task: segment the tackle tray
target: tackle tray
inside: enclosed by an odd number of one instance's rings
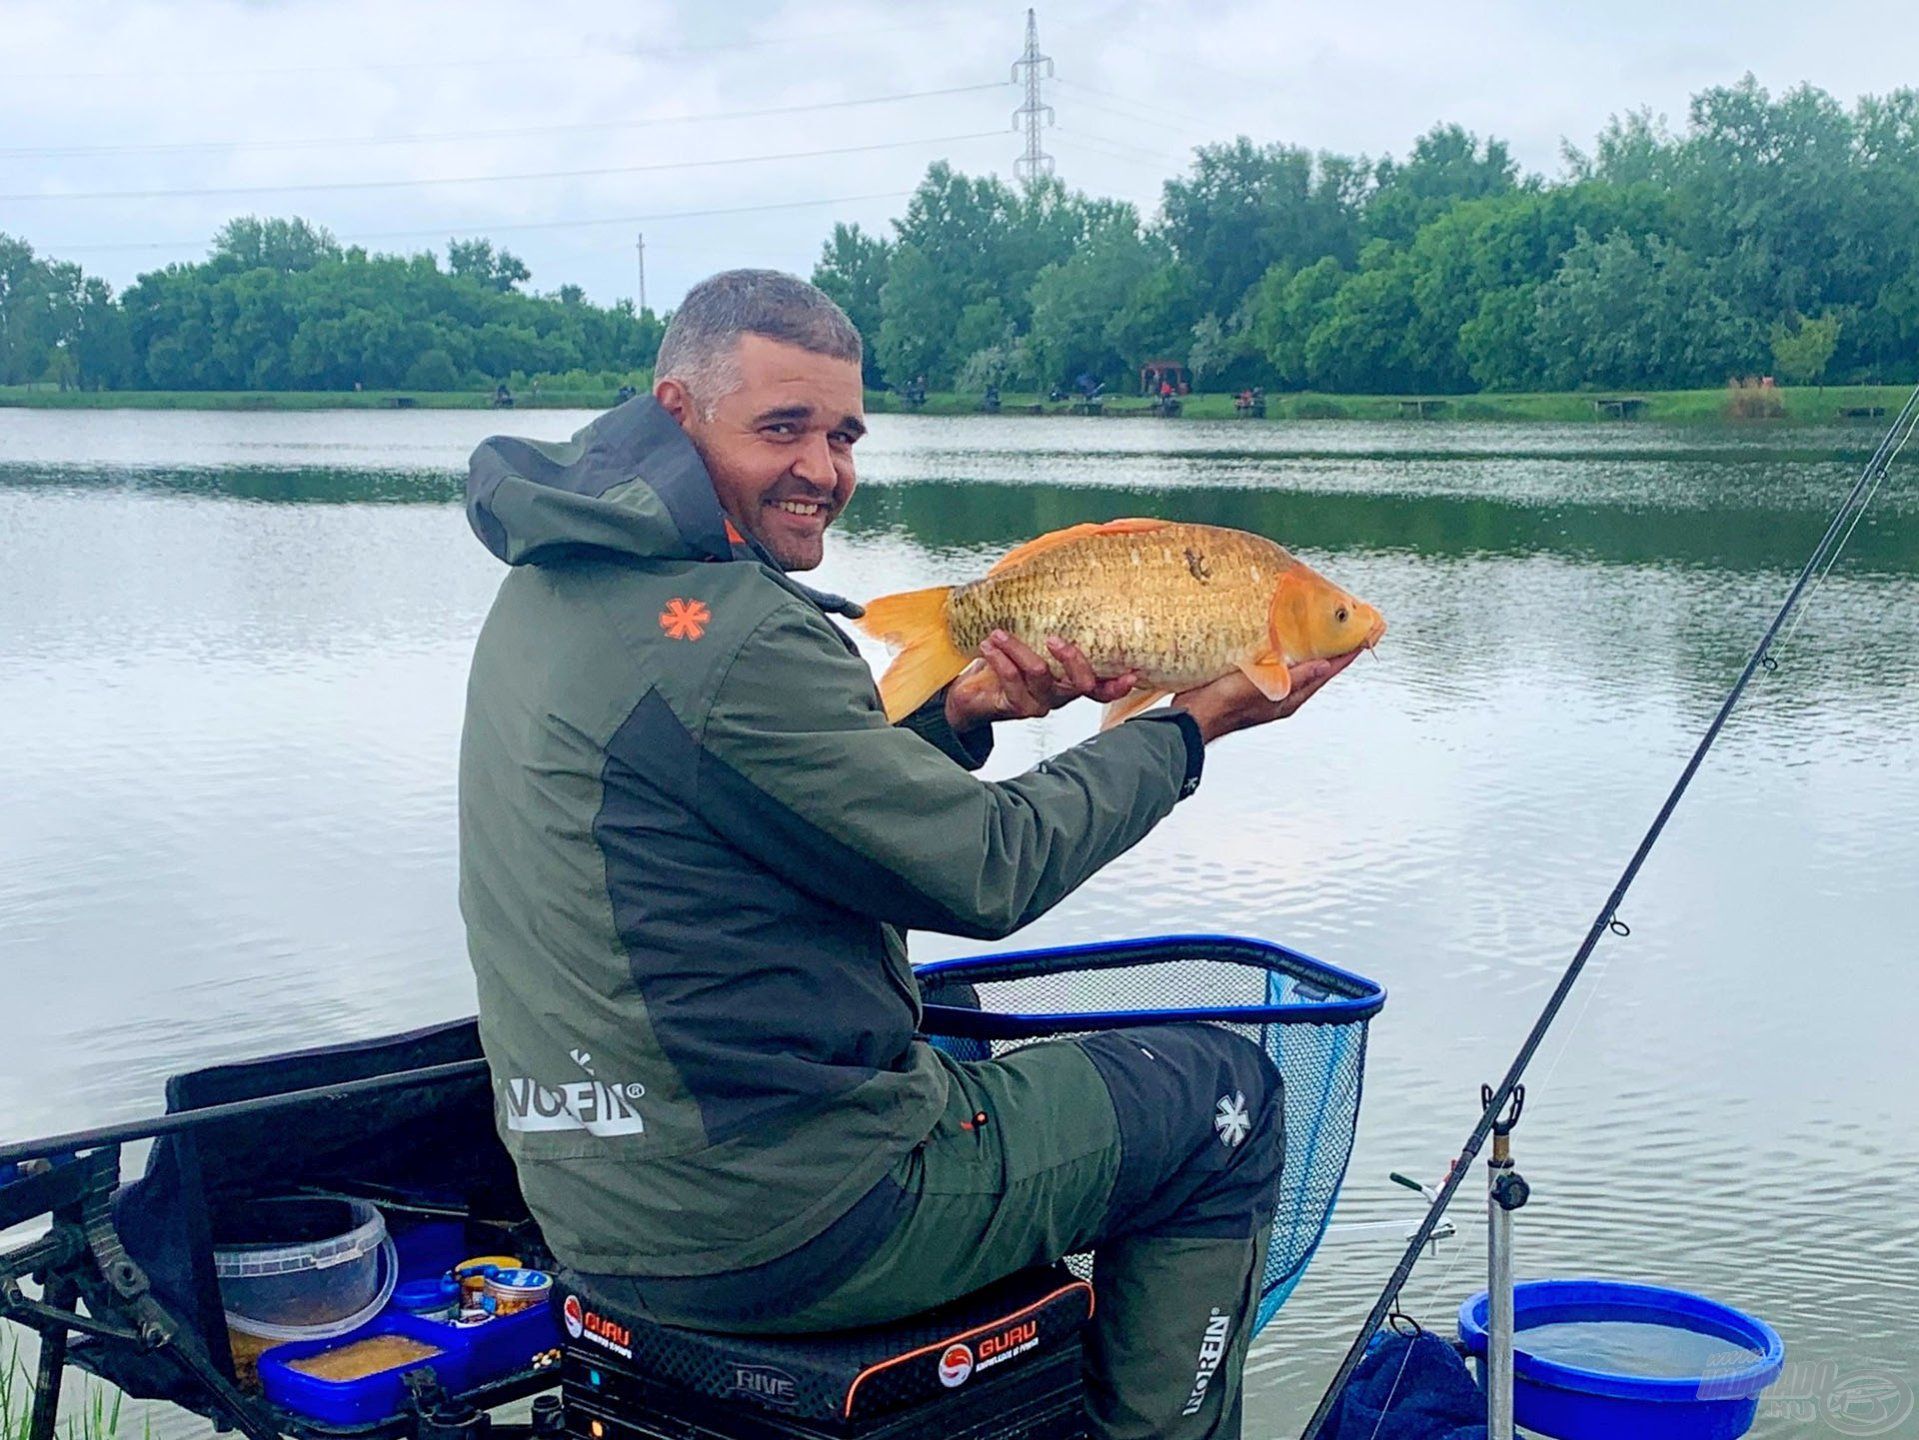
[[[42,1332],[42,1352],[98,1376],[132,1397],[174,1403],[256,1440],[394,1437],[416,1433],[423,1415],[411,1385],[401,1404],[378,1415],[352,1405],[353,1418],[301,1414],[239,1387],[216,1270],[210,1216],[221,1205],[263,1195],[349,1196],[379,1205],[396,1227],[403,1278],[467,1255],[500,1250],[543,1260],[512,1166],[494,1128],[493,1101],[473,1020],[369,1040],[219,1065],[171,1077],[165,1089],[169,1113],[303,1094],[284,1108],[226,1116],[157,1140],[138,1179],[120,1185],[118,1145],[88,1149],[71,1162],[0,1186],[0,1231],[41,1215],[54,1221],[47,1237],[0,1247],[0,1281],[39,1274],[46,1301],[13,1300],[0,1282],[0,1314]],[[553,1387],[558,1375],[557,1318],[548,1307],[524,1327],[518,1315],[492,1321],[478,1331],[434,1399],[485,1409]],[[438,1078],[350,1095],[326,1089],[432,1070]],[[61,1387],[36,1388],[35,1405],[51,1413]],[[323,1349],[353,1338],[289,1344]],[[503,1355],[482,1354],[489,1343],[507,1347]],[[408,1217],[450,1217],[407,1225]]]
[[[279,1408],[332,1427],[346,1428],[374,1424],[405,1412],[408,1405],[407,1371],[430,1368],[446,1391],[456,1395],[533,1368],[536,1356],[560,1350],[562,1338],[553,1305],[546,1304],[470,1327],[391,1310],[352,1334],[321,1341],[297,1342],[277,1346],[260,1356],[258,1371],[266,1399]],[[353,1379],[328,1379],[296,1369],[296,1362],[386,1335],[416,1342],[436,1353]]]

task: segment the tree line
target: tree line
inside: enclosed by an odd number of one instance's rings
[[[1158,216],[1146,221],[1131,206],[1074,194],[1052,181],[1021,190],[935,166],[887,238],[837,226],[813,274],[873,339],[872,378],[925,377],[935,386],[1070,384],[1084,374],[1122,384],[1148,358],[1183,360],[1205,389],[1247,386],[1367,393],[1721,385],[1730,377],[1773,373],[1786,382],[1907,380],[1919,351],[1919,91],[1863,98],[1850,110],[1810,85],[1775,98],[1750,78],[1695,95],[1681,133],[1644,110],[1613,119],[1589,152],[1566,146],[1560,179],[1523,176],[1504,143],[1443,124],[1418,139],[1404,161],[1329,154],[1247,140],[1200,148],[1186,173],[1165,183]]]
[[[74,264],[36,257],[26,243],[0,233],[0,384],[51,382],[91,389],[235,390],[471,389],[532,376],[549,376],[575,388],[608,389],[642,376],[656,355],[664,322],[626,301],[599,308],[571,284],[546,297],[522,292],[530,272],[519,258],[483,239],[450,242],[444,269],[435,254],[381,255],[338,243],[326,230],[305,221],[246,217],[223,226],[204,262],[173,265],[142,275],[116,300],[107,284]]]
[[[1690,388],[1763,373],[1793,383],[1909,380],[1919,345],[1919,90],[1864,97],[1849,109],[1811,85],[1774,97],[1750,77],[1694,95],[1682,130],[1642,110],[1613,119],[1588,151],[1566,145],[1558,178],[1522,174],[1504,142],[1443,124],[1417,139],[1403,160],[1340,155],[1242,139],[1199,148],[1185,172],[1165,183],[1156,215],[1046,179],[1019,186],[933,164],[887,236],[836,224],[812,273],[866,336],[868,383],[969,389],[1070,387],[1084,377],[1123,387],[1147,359],[1184,362],[1198,385],[1392,394],[1597,387]],[[526,375],[628,375],[652,364],[662,325],[650,312],[588,304],[576,287],[530,295],[525,265],[482,240],[452,243],[447,257],[371,255],[301,221],[245,219],[226,226],[206,261],[144,274],[117,299],[103,282],[0,235],[0,384],[51,378],[85,386],[195,389],[460,388]]]

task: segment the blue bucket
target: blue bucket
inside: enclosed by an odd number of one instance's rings
[[[1734,1440],[1751,1429],[1760,1393],[1778,1378],[1784,1363],[1784,1345],[1777,1333],[1762,1321],[1703,1296],[1658,1286],[1601,1280],[1559,1280],[1520,1283],[1514,1287],[1514,1419],[1520,1427],[1561,1440]],[[1694,1376],[1652,1377],[1589,1369],[1527,1353],[1527,1329],[1575,1322],[1628,1322],[1690,1332],[1730,1343],[1751,1352],[1751,1363]],[[1487,1343],[1488,1295],[1483,1290],[1460,1306],[1458,1323],[1461,1340],[1480,1365],[1482,1381]]]

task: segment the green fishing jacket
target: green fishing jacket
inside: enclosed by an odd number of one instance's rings
[[[916,1032],[921,1009],[902,934],[910,926],[987,939],[1018,930],[1140,839],[1198,779],[1198,739],[1190,724],[1129,722],[1002,784],[972,778],[991,736],[954,737],[937,698],[907,725],[888,725],[869,669],[827,613],[854,607],[808,590],[730,538],[700,457],[672,417],[645,395],[602,416],[564,445],[494,437],[473,454],[466,501],[473,531],[511,569],[476,640],[460,761],[460,893],[501,1134],[553,1252],[572,1268],[615,1275],[695,1277],[740,1269],[789,1253],[839,1219],[933,1128],[947,1097],[946,1071]]]

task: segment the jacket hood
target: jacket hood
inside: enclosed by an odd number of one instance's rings
[[[638,395],[599,417],[565,442],[544,442],[499,435],[481,442],[470,459],[465,503],[470,526],[490,551],[510,565],[541,564],[595,551],[653,560],[759,562],[787,588],[827,612],[856,618],[864,613],[861,605],[795,581],[758,543],[734,539],[703,461],[680,425],[651,395]]]
[[[728,560],[736,554],[715,491],[700,456],[680,425],[651,395],[639,395],[615,407],[562,443],[495,435],[481,443],[470,460],[466,504],[470,525],[487,548],[509,565],[539,564],[587,549],[657,560]]]

